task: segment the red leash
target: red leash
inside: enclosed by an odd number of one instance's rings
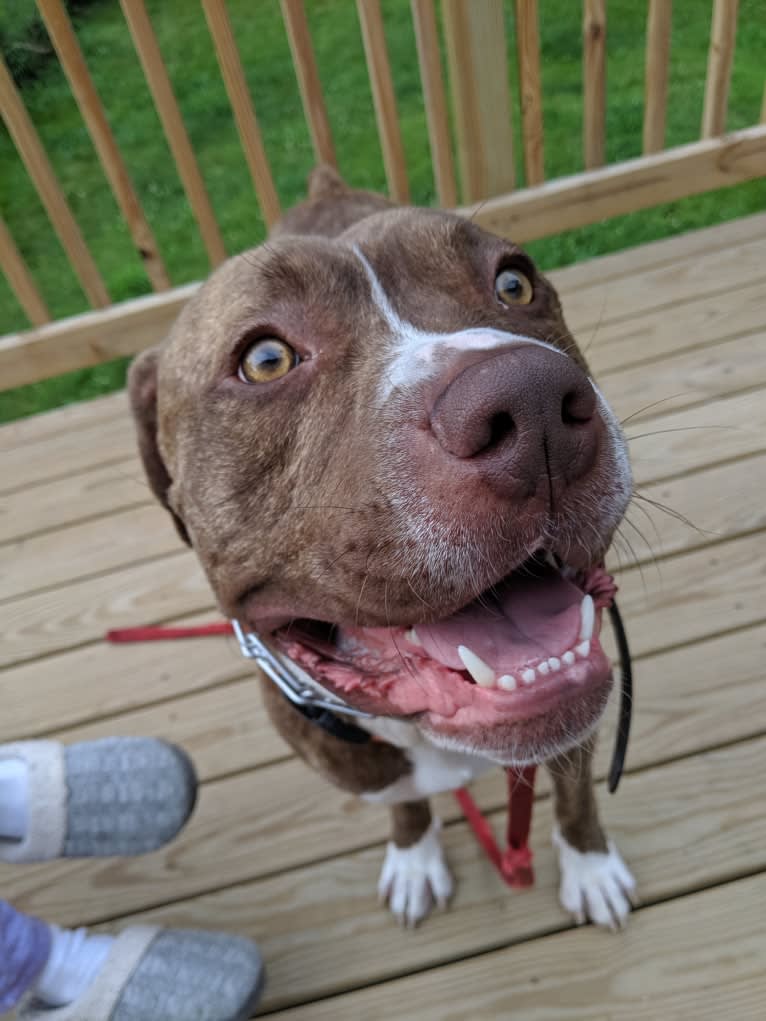
[[[144,641],[151,641],[232,634],[233,630],[230,622],[215,622],[209,624],[185,627],[139,627],[109,630],[106,635],[107,641],[115,643],[124,643]]]
[[[489,822],[482,814],[470,793],[464,788],[455,791],[455,796],[478,841],[503,880],[511,887],[522,888],[533,885],[532,852],[528,843],[531,824],[536,766],[528,766],[518,769],[510,768],[506,769],[509,793],[507,832],[507,845],[505,851],[501,852]]]
[[[506,768],[509,798],[506,850],[501,852],[489,822],[482,814],[468,790],[464,788],[455,791],[455,796],[478,841],[504,881],[511,887],[522,888],[533,885],[532,853],[528,841],[531,825],[536,767],[530,766],[518,769]],[[106,640],[115,643],[168,640],[232,634],[232,625],[228,622],[216,622],[208,624],[184,627],[137,627],[107,631]]]

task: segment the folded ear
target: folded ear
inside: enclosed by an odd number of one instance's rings
[[[153,348],[145,351],[135,359],[130,368],[128,378],[128,390],[131,407],[137,431],[139,450],[151,490],[171,515],[181,539],[191,546],[188,533],[182,520],[170,506],[168,500],[168,492],[172,481],[161,455],[158,444],[157,379],[159,349]]]
[[[320,163],[311,170],[308,176],[307,187],[307,192],[309,200],[317,200],[349,193],[351,190],[335,168],[326,163]]]

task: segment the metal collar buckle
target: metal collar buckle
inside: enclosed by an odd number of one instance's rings
[[[289,658],[270,648],[267,642],[255,632],[244,630],[238,621],[233,619],[231,623],[243,656],[254,661],[291,702],[299,706],[312,707],[362,718],[373,718],[374,714],[354,708],[325,690],[312,677],[310,681],[312,686],[300,676],[299,669]]]

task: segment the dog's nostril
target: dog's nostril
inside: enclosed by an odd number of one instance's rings
[[[512,417],[508,412],[500,412],[492,416],[489,423],[490,429],[489,440],[487,444],[487,448],[492,448],[498,445],[504,440],[515,432],[516,426]]]
[[[573,389],[566,393],[562,399],[561,412],[562,422],[566,425],[572,425],[585,424],[592,419],[594,411],[594,401],[591,394],[585,393],[581,390]]]

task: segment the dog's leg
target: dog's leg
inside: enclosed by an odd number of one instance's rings
[[[379,882],[378,890],[381,901],[388,903],[393,914],[405,925],[412,927],[428,915],[434,902],[440,907],[445,906],[453,891],[453,881],[444,857],[440,836],[440,821],[432,817],[428,800],[418,800],[391,805],[392,823],[392,839],[388,844]]]
[[[614,929],[622,927],[627,919],[635,886],[635,880],[624,863],[616,847],[605,835],[600,824],[593,785],[591,767],[594,742],[590,741],[584,745],[554,759],[547,763],[554,785],[556,823],[554,827],[553,842],[558,854],[561,877],[560,903],[581,925],[588,919],[599,925]]]

